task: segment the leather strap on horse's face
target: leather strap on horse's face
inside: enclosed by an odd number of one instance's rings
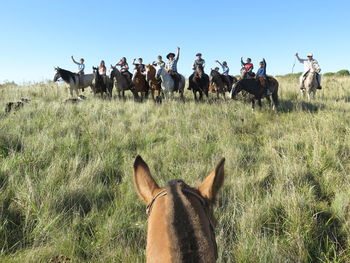
[[[213,221],[212,220],[207,201],[201,196],[196,192],[190,188],[183,188],[182,190],[183,192],[188,193],[194,196],[199,200],[202,205],[209,222],[211,233],[211,238],[214,245],[214,250],[216,260],[218,257],[218,252],[215,234],[215,230]],[[154,204],[157,199],[167,195],[167,190],[163,190],[160,192],[152,198],[151,202],[147,205],[146,209],[146,213],[149,217],[150,216]]]

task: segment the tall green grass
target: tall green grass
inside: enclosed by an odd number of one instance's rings
[[[308,102],[298,94],[298,79],[292,78],[279,78],[281,104],[277,113],[265,108],[252,112],[249,104],[238,101],[207,103],[194,103],[189,93],[186,102],[172,101],[157,105],[152,102],[138,103],[131,101],[104,101],[89,94],[87,100],[78,104],[64,104],[69,93],[67,89],[52,84],[0,87],[0,106],[23,97],[33,100],[19,111],[8,114],[0,113],[0,262],[58,262],[57,256],[69,257],[73,262],[144,262],[147,220],[145,205],[137,198],[132,181],[132,165],[134,157],[139,153],[149,163],[152,173],[161,186],[171,179],[181,178],[191,185],[198,185],[222,156],[226,157],[226,180],[215,209],[219,255],[218,262],[350,262],[350,141],[350,78],[325,78],[322,91],[318,92],[316,101]]]

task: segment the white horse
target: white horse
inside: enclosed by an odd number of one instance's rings
[[[69,84],[69,86],[71,97],[73,97],[73,91],[75,91],[77,96],[79,97],[79,89],[83,89],[89,87],[93,90],[94,80],[94,74],[87,74],[81,75],[81,76],[75,73],[57,67],[56,68],[55,67],[56,73],[54,77],[54,82],[56,82],[59,78],[63,79],[65,83]]]
[[[303,85],[304,89],[302,89],[302,92],[305,98],[306,93],[308,96],[308,100],[314,99],[316,94],[317,88],[319,85],[318,81],[321,81],[317,79],[318,77],[319,72],[320,74],[321,69],[317,61],[313,61],[311,64],[311,65],[310,69],[308,73],[306,73],[306,78],[305,75],[301,76],[301,78],[305,80],[303,80]]]
[[[161,78],[162,82],[161,83],[161,87],[165,96],[165,98],[169,99],[169,92],[170,94],[170,99],[173,99],[174,95],[175,88],[175,84],[173,79],[170,74],[166,71],[164,67],[160,66],[156,66],[156,78]],[[180,74],[179,75],[180,79],[179,80],[178,90],[180,94],[180,98],[183,99],[185,85],[186,81],[184,76]]]

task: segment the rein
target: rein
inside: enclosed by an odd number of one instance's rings
[[[182,192],[190,194],[194,196],[199,200],[203,207],[206,215],[208,219],[210,227],[211,237],[214,247],[215,258],[217,259],[218,257],[218,252],[216,240],[215,235],[215,231],[214,224],[211,218],[207,204],[207,201],[201,196],[198,193],[191,189],[182,188]],[[152,211],[153,206],[156,200],[168,194],[166,189],[154,196],[150,203],[147,205],[146,209],[146,213],[149,217]]]

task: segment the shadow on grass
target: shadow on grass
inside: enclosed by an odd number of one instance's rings
[[[298,101],[297,102],[289,100],[280,100],[279,102],[278,111],[284,113],[299,111],[308,112],[317,112],[324,109],[326,107],[324,106],[326,105],[317,103],[317,104],[312,102]]]

